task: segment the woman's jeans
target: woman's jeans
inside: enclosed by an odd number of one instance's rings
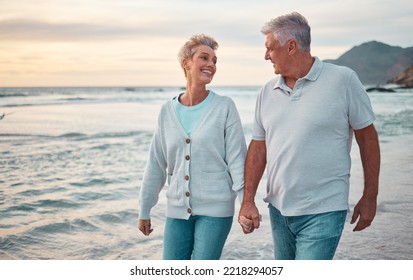
[[[165,226],[163,250],[163,260],[187,260],[191,259],[198,260],[218,260],[220,257],[226,240],[231,228],[233,220],[233,217],[225,217],[191,216],[189,220],[179,219],[167,218]]]
[[[311,215],[295,216],[289,217],[283,216],[276,208],[269,204],[269,208],[274,245],[274,253],[275,259],[284,260],[329,260],[333,259],[337,247],[344,227],[347,211],[337,211]]]

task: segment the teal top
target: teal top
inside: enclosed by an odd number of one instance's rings
[[[185,106],[179,102],[179,98],[182,94],[174,98],[173,99],[174,108],[178,118],[181,124],[188,136],[190,136],[192,131],[198,123],[203,113],[213,99],[216,94],[210,90],[208,96],[200,103],[194,106]]]

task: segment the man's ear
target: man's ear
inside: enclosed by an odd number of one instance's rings
[[[295,53],[297,49],[297,43],[296,41],[292,39],[293,40],[289,40],[288,45],[288,54],[291,55]]]

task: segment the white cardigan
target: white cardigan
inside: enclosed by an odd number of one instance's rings
[[[236,195],[242,201],[244,182],[244,167],[247,148],[240,117],[232,98],[221,96],[216,94],[213,100],[205,110],[198,123],[194,128],[190,137],[186,134],[177,117],[171,99],[161,107],[158,119],[158,125],[151,142],[148,162],[144,174],[140,194],[140,219],[149,220],[151,208],[156,205],[160,192],[167,181],[169,186],[166,193],[167,199],[167,217],[182,219],[187,219],[192,215],[202,215],[216,217],[226,217],[234,215],[234,203]]]

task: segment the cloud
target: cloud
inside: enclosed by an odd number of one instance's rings
[[[82,22],[60,23],[51,22],[32,19],[10,19],[8,20],[0,20],[0,40],[7,41],[20,41],[35,42],[42,41],[65,42],[82,42],[112,40],[130,40],[168,38],[179,38],[182,42],[194,34],[201,33],[205,33],[215,37],[219,41],[229,41],[235,44],[240,43],[250,45],[256,45],[262,36],[256,29],[247,23],[244,23],[236,25],[229,21],[222,20],[209,23],[202,21],[189,21],[178,19],[173,24],[168,26],[168,19],[155,22],[141,22],[134,24],[111,24]],[[242,30],[242,32],[235,32],[235,30]]]
[[[173,84],[182,82],[182,73],[175,57],[181,45],[193,34],[204,33],[213,36],[220,45],[217,53],[219,58],[219,70],[214,82],[221,84],[262,84],[272,73],[271,67],[263,58],[265,37],[259,32],[263,23],[279,15],[294,11],[302,13],[309,21],[312,28],[312,53],[323,59],[334,59],[354,46],[374,39],[395,46],[409,47],[413,45],[411,37],[413,2],[409,0],[401,0],[396,3],[383,0],[312,0],[262,0],[258,1],[184,0],[169,1],[165,0],[39,0],[35,1],[25,0],[14,1],[0,0],[0,62],[0,74],[12,73],[1,77],[0,82],[15,80],[14,84],[35,83],[58,84],[60,79],[66,85],[72,81],[94,81],[96,85],[102,82],[116,84]],[[26,73],[31,73],[29,79]]]
[[[101,40],[114,39],[129,38],[145,33],[145,29],[137,27],[132,28],[127,26],[121,26],[117,25],[113,26],[109,25],[101,25],[89,23],[51,23],[44,21],[20,19],[16,19],[12,20],[6,20],[0,21],[0,40],[17,41],[82,41]]]

